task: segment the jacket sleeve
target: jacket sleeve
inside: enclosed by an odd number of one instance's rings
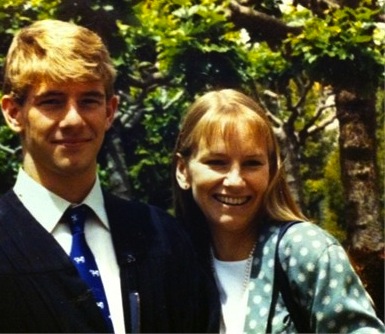
[[[303,223],[291,227],[283,238],[280,247],[280,257],[282,265],[288,276],[294,296],[297,298],[297,302],[305,308],[310,320],[310,325],[315,333],[334,333],[338,332],[359,333],[367,332],[374,333],[385,333],[385,327],[377,317],[374,310],[372,301],[359,278],[352,267],[342,246],[331,236],[316,225],[309,223]]]

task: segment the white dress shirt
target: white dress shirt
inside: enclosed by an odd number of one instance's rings
[[[125,333],[124,318],[120,285],[119,269],[115,255],[102,193],[99,180],[97,177],[96,181],[90,192],[82,203],[87,205],[96,213],[89,218],[88,217],[85,226],[85,235],[87,242],[93,253],[98,266],[105,291],[110,311],[115,333]],[[49,191],[30,177],[23,169],[20,169],[18,175],[16,183],[14,187],[14,191],[23,204],[31,214],[56,240],[68,255],[70,253],[72,238],[69,225],[60,223],[61,218],[68,207],[76,203],[71,203]]]

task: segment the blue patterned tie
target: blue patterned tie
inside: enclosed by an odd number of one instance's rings
[[[70,253],[70,256],[78,271],[83,280],[85,281],[92,290],[97,305],[100,309],[105,319],[109,332],[113,332],[113,327],[106,297],[100,275],[98,268],[93,255],[85,239],[84,228],[87,212],[90,209],[85,205],[82,205],[70,208],[67,212],[70,222],[70,227],[72,235],[72,245]]]

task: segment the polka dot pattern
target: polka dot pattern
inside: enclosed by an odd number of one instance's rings
[[[303,305],[309,317],[309,325],[315,332],[332,333],[385,333],[385,327],[376,317],[369,297],[357,275],[354,271],[342,246],[329,234],[314,224],[305,222],[293,226],[287,231],[280,243],[279,254],[282,266],[288,276],[292,290],[296,297],[299,305]],[[272,293],[274,266],[274,253],[279,227],[274,224],[261,230],[258,240],[250,281],[248,307],[250,311],[246,317],[244,333],[265,333]],[[281,296],[279,296],[272,323],[272,333],[297,333]]]

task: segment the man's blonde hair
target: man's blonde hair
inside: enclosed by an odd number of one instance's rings
[[[23,103],[30,87],[36,83],[45,81],[58,83],[68,81],[89,81],[100,80],[104,83],[107,97],[113,96],[113,87],[116,76],[116,72],[112,64],[108,51],[101,38],[97,34],[86,28],[72,23],[55,20],[42,20],[20,30],[15,36],[9,49],[5,63],[3,94],[13,94],[19,103]]]

